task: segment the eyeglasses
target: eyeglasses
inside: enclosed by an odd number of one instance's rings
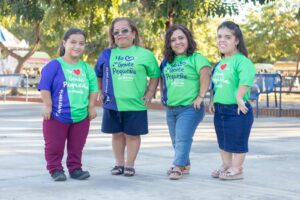
[[[113,36],[124,35],[132,31],[128,29],[122,29],[124,30],[112,32],[112,34]]]

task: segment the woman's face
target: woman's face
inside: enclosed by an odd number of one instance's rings
[[[180,29],[176,29],[171,36],[170,41],[171,39],[171,48],[176,55],[186,55],[186,54],[188,47],[188,41],[186,35]]]
[[[136,33],[133,31],[132,30],[129,24],[126,20],[122,20],[115,23],[113,27],[113,31],[112,33],[115,40],[116,45],[120,48],[128,48],[132,46],[135,38]]]
[[[217,44],[219,51],[227,57],[233,55],[237,52],[238,52],[237,46],[239,42],[239,41],[235,36],[231,30],[227,28],[220,28],[217,33]]]
[[[77,33],[79,34],[74,34],[70,35],[68,39],[63,41],[63,45],[65,49],[65,55],[74,58],[78,58],[84,53],[85,47],[85,39],[84,35]]]

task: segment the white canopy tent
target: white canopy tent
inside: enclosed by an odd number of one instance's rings
[[[10,32],[2,26],[0,24],[0,42],[6,47],[11,50],[15,50],[28,49],[29,47],[29,45],[23,40],[21,41],[17,38]],[[10,59],[6,56],[5,57],[3,56],[1,48],[0,49],[0,74],[11,73],[12,73],[14,67],[15,67],[17,63],[15,60],[15,63],[11,63]]]
[[[0,24],[0,42],[2,42],[7,48],[12,49],[28,49],[29,47],[29,46],[25,41],[25,40],[20,41],[19,39],[15,37],[15,36],[2,26]]]

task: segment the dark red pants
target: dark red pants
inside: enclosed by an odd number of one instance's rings
[[[47,164],[47,170],[51,173],[56,170],[63,170],[62,161],[64,153],[65,145],[67,142],[67,153],[68,153],[66,162],[67,164],[68,171],[71,172],[78,168],[81,168],[82,164],[81,165],[82,152],[88,135],[90,123],[89,119],[87,118],[82,121],[77,123],[67,124],[62,123],[52,118],[52,119],[43,121],[43,131],[45,143],[45,157]]]

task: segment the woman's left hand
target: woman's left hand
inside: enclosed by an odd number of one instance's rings
[[[88,108],[89,118],[90,121],[96,118],[97,116],[96,110],[94,106]]]
[[[237,99],[238,108],[237,113],[239,116],[240,112],[241,112],[245,114],[248,112],[248,108],[246,107],[245,103],[242,98],[237,98],[236,101]]]
[[[197,110],[201,108],[201,104],[203,100],[203,98],[199,96],[194,100],[193,105],[194,109],[198,109]]]
[[[154,94],[152,93],[154,92],[149,91],[148,90],[143,98],[144,102],[144,105],[148,106],[150,104]]]

